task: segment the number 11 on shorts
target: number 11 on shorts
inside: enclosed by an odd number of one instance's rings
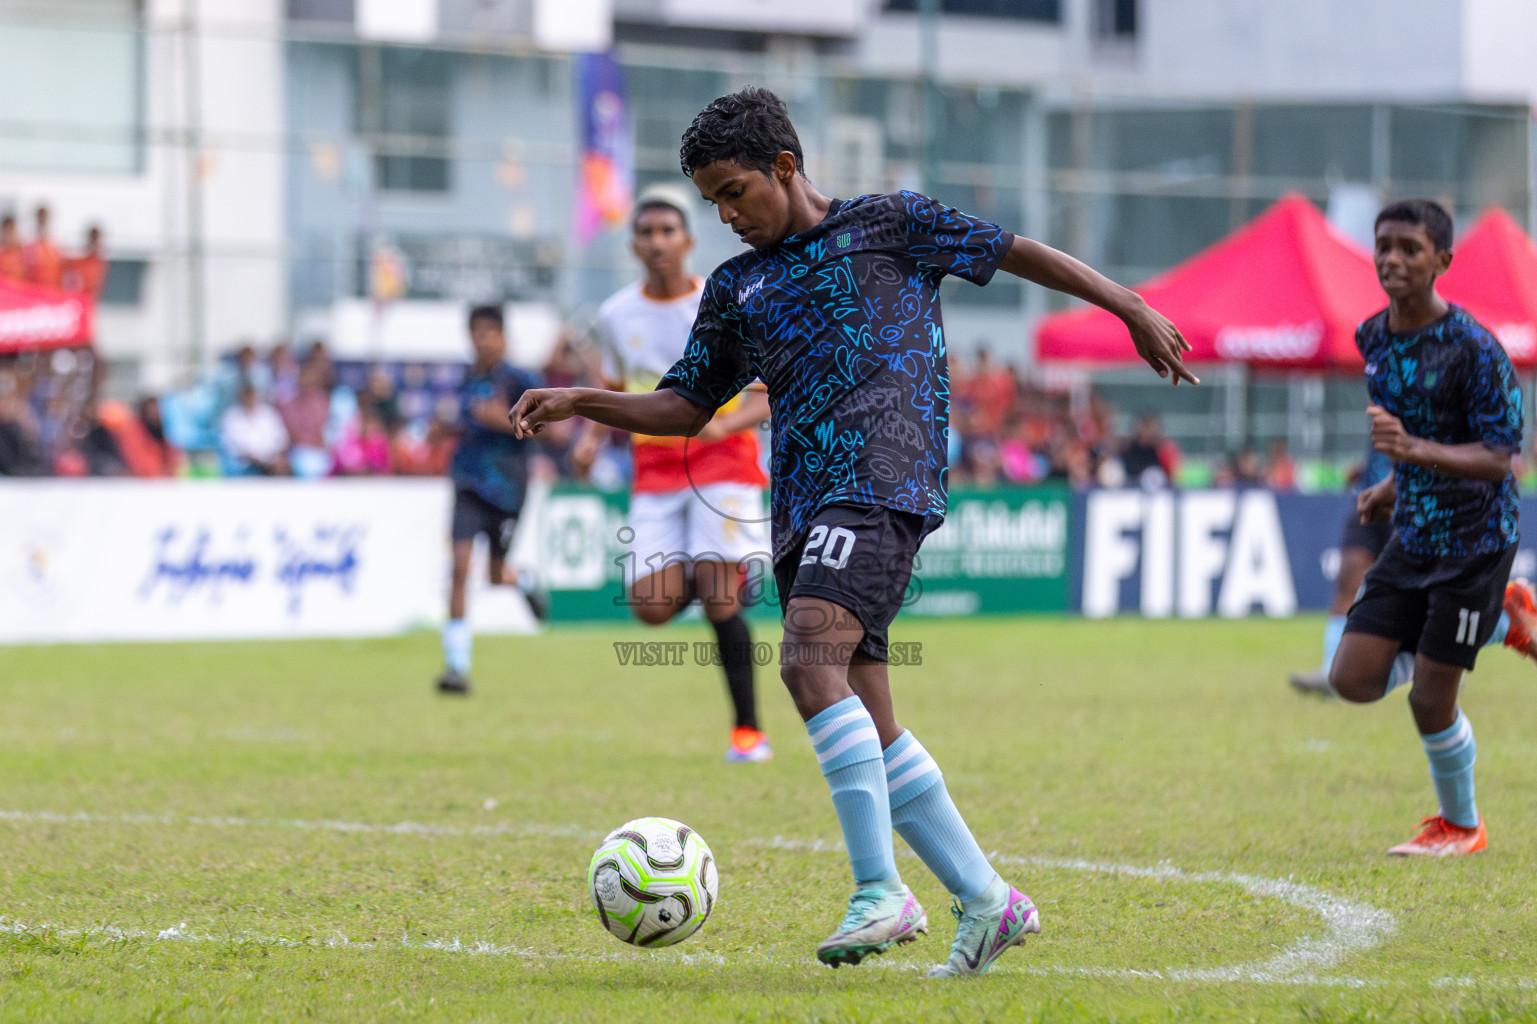
[[[1464,608],[1459,610],[1459,625],[1456,637],[1456,642],[1465,643],[1470,646],[1478,646],[1477,637],[1480,616],[1481,612]]]

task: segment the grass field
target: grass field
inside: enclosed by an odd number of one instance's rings
[[[830,802],[807,741],[771,668],[759,683],[777,759],[769,765],[724,765],[725,701],[714,669],[618,667],[613,640],[705,638],[702,630],[577,629],[480,641],[474,697],[444,700],[430,692],[437,638],[426,634],[379,641],[0,649],[0,1016],[7,1020],[617,1020],[632,1021],[1537,1020],[1537,670],[1504,651],[1488,651],[1463,700],[1479,737],[1479,797],[1492,837],[1486,854],[1448,862],[1400,862],[1382,855],[1435,808],[1424,759],[1400,694],[1368,709],[1302,699],[1288,691],[1283,674],[1317,656],[1319,620],[1166,623],[1032,619],[900,624],[895,638],[922,642],[924,665],[893,672],[901,715],[944,766],[951,791],[1000,868],[1041,905],[1045,932],[978,981],[930,983],[918,969],[942,959],[953,931],[941,888],[899,842],[899,865],[930,913],[928,938],[858,968],[829,971],[811,953],[839,918],[850,886]],[[607,829],[644,813],[683,818],[708,838],[721,865],[721,901],[702,933],[673,950],[633,951],[602,931],[582,889],[589,852]]]

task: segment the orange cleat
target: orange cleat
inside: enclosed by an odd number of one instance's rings
[[[1537,661],[1537,642],[1533,639],[1537,631],[1537,595],[1530,581],[1522,578],[1509,580],[1502,605],[1510,621],[1504,644]]]
[[[730,745],[724,757],[727,762],[740,763],[765,762],[772,759],[772,751],[766,735],[761,731],[745,727],[738,727],[732,730]]]
[[[1454,824],[1437,815],[1423,820],[1421,833],[1409,841],[1389,849],[1387,854],[1395,856],[1451,856],[1472,854],[1484,850],[1487,845],[1487,834],[1482,817],[1475,828],[1466,828]]]

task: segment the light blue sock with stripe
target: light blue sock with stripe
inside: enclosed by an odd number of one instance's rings
[[[965,903],[978,899],[997,876],[951,799],[936,761],[908,730],[884,751],[886,783],[889,791],[892,822],[898,832],[953,896]]]
[[[1470,722],[1459,708],[1458,717],[1447,730],[1421,736],[1430,766],[1430,771],[1440,804],[1441,815],[1449,822],[1467,828],[1476,827],[1479,821],[1474,788],[1474,764],[1476,760],[1476,743]]]
[[[1327,679],[1330,673],[1335,656],[1343,638],[1347,617],[1343,615],[1330,615],[1327,619],[1325,624],[1323,648],[1322,675]]]
[[[881,747],[873,719],[857,696],[851,696],[817,714],[805,723],[822,771],[828,782],[855,878],[859,886],[891,890],[901,885],[894,861],[891,817]]]
[[[1405,685],[1412,683],[1415,661],[1415,653],[1408,651],[1402,651],[1396,656],[1390,671],[1387,687],[1384,692],[1384,696]]]
[[[471,664],[473,634],[467,619],[449,619],[443,626],[441,635],[445,666],[461,674],[468,674]]]

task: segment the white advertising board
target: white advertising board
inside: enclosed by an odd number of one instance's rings
[[[262,480],[180,481],[0,481],[0,643],[31,642],[369,636],[438,625],[444,617],[449,564],[448,537],[451,491],[445,480],[396,478],[324,481]],[[483,565],[477,565],[470,602],[472,624],[481,631],[528,628],[527,608],[507,587],[490,594]]]

